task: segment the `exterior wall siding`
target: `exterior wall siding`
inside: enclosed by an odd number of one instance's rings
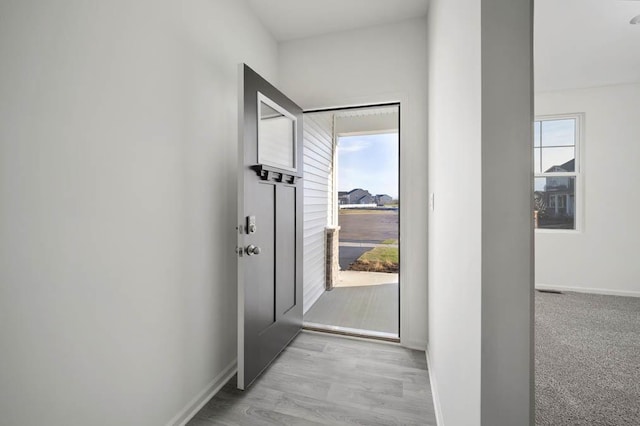
[[[303,178],[304,194],[304,278],[303,312],[308,311],[322,294],[325,290],[326,270],[326,228],[329,223],[329,213],[333,198],[331,190],[332,174],[333,142],[333,112],[320,112],[305,114],[303,131],[304,137],[304,174]]]

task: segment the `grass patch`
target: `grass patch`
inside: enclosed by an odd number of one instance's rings
[[[383,241],[382,240],[381,244],[390,245],[398,245],[398,239],[387,239]]]
[[[382,272],[392,272],[394,273],[399,271],[399,256],[397,247],[376,247],[362,254],[355,262],[350,265],[349,269],[357,271]]]
[[[376,247],[371,250],[366,252],[361,256],[360,256],[359,260],[367,260],[372,262],[374,261],[398,263],[399,259],[398,253],[398,249],[394,247]]]

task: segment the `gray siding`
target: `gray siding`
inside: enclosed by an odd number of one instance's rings
[[[303,180],[304,192],[304,280],[303,284],[304,294],[303,309],[305,313],[313,305],[322,294],[325,288],[325,229],[328,223],[328,215],[330,203],[332,196],[330,189],[332,160],[333,154],[333,112],[328,112],[305,114],[303,127],[304,141],[304,176]]]

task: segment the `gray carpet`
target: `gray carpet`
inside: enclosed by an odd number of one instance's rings
[[[536,349],[535,356],[536,378],[536,424],[557,426],[572,425],[640,425],[640,298],[618,297],[574,293],[550,294],[536,292]]]
[[[367,286],[351,287],[338,287],[324,293],[304,316],[304,321],[313,323],[397,334],[399,329],[399,306],[398,283]]]

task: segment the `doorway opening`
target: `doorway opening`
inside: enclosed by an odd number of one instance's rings
[[[304,327],[311,329],[398,342],[400,337],[400,238],[399,228],[400,162],[400,104],[389,104],[305,112],[304,117],[304,243]]]

